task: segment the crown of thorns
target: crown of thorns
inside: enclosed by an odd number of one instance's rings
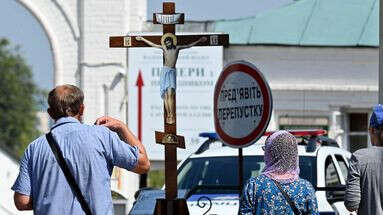
[[[165,40],[168,38],[172,39],[174,46],[178,45],[177,44],[177,39],[175,35],[171,33],[168,33],[164,34],[161,38],[161,45],[164,46],[165,46]]]

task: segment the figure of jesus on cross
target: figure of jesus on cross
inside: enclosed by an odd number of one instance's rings
[[[148,45],[152,47],[159,48],[163,50],[164,62],[160,79],[160,94],[162,99],[164,99],[165,111],[167,112],[167,116],[165,122],[168,124],[174,124],[176,119],[175,114],[174,106],[176,87],[176,64],[180,50],[192,47],[200,42],[203,42],[207,41],[207,37],[202,37],[196,41],[186,45],[177,45],[177,39],[175,35],[171,33],[165,33],[161,38],[161,44],[156,44],[140,36],[135,37],[136,40],[145,42]]]

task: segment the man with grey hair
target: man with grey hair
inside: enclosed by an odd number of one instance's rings
[[[102,117],[97,119],[94,125],[86,125],[81,123],[85,107],[83,103],[84,95],[80,89],[72,85],[64,85],[54,88],[48,95],[48,113],[55,122],[51,129],[51,133],[76,183],[92,214],[113,214],[113,209],[110,184],[110,178],[114,165],[141,174],[149,172],[150,164],[145,149],[141,142],[135,137],[124,123],[110,117]],[[20,162],[20,171],[15,183],[11,189],[15,191],[14,200],[18,210],[34,210],[34,214],[84,214],[81,204],[68,183],[48,142],[47,137],[43,135],[32,142],[27,148]]]
[[[370,120],[369,132],[371,143],[373,147],[361,149],[354,152],[351,158],[350,163],[347,181],[345,199],[344,204],[349,211],[357,211],[358,214],[366,214],[383,215],[383,179],[383,106],[379,104],[374,107]]]

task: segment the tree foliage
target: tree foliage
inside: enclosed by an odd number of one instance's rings
[[[40,134],[37,128],[37,114],[38,103],[37,99],[42,92],[35,84],[32,79],[32,71],[23,58],[19,53],[17,48],[11,48],[9,42],[5,39],[0,39],[0,146],[11,152],[18,157],[21,156],[26,146],[35,138]]]

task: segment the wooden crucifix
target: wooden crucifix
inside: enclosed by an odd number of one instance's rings
[[[175,34],[175,24],[184,24],[184,14],[180,13],[175,13],[175,4],[172,2],[163,2],[163,13],[157,13],[153,14],[153,24],[163,24],[163,36],[157,36],[150,35],[140,36],[114,36],[110,37],[110,47],[123,47],[127,48],[138,47],[153,47],[163,49],[163,67],[160,80],[160,94],[164,101],[164,118],[165,132],[155,132],[156,143],[165,145],[165,199],[158,199],[156,205],[155,214],[188,214],[186,200],[182,199],[177,199],[177,147],[181,148],[185,148],[184,137],[176,135],[176,64],[180,50],[194,46],[223,46],[227,47],[229,43],[229,36],[226,34],[176,35]]]

